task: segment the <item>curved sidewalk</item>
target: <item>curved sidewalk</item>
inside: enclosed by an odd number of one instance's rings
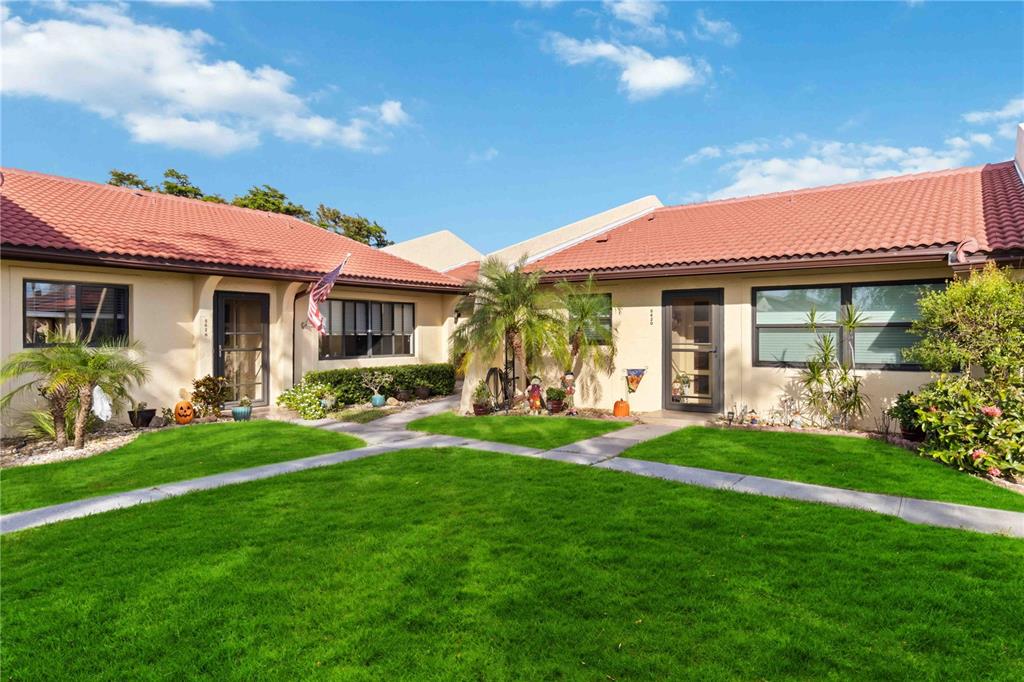
[[[843,489],[784,480],[731,473],[618,457],[626,448],[656,435],[659,429],[646,426],[633,427],[547,451],[522,446],[450,436],[428,435],[366,426],[347,430],[377,443],[362,448],[287,461],[71,502],[0,516],[0,534],[7,533],[175,497],[196,491],[217,488],[345,462],[386,453],[415,448],[458,447],[559,461],[716,489],[844,507],[898,517],[908,522],[1024,538],[1024,513]]]

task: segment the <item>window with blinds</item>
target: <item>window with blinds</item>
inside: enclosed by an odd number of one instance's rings
[[[92,345],[128,337],[128,287],[87,283],[25,280],[23,306],[23,346],[28,347],[46,346],[49,333],[64,332],[73,334]]]
[[[926,292],[945,288],[945,282],[930,281],[779,288],[756,288],[753,292],[754,320],[754,366],[803,366],[816,349],[816,335],[827,334],[833,336],[840,361],[846,363],[854,361],[858,367],[890,369],[919,369],[903,359],[903,351],[919,339],[909,332],[911,324],[919,316],[918,300]],[[843,307],[852,304],[862,316],[865,323],[849,337],[838,324]],[[817,321],[817,332],[812,332],[807,328],[808,316],[813,308]]]
[[[364,357],[409,356],[414,354],[413,341],[415,330],[415,317],[414,304],[370,301],[329,300],[320,304],[320,310],[325,319],[326,334],[320,337],[320,359],[333,359]]]

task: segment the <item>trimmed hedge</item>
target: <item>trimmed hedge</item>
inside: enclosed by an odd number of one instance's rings
[[[313,381],[331,385],[340,404],[354,404],[368,402],[373,392],[363,386],[359,374],[366,369],[393,375],[394,381],[385,392],[389,395],[393,395],[400,389],[412,390],[419,386],[429,386],[433,395],[449,395],[454,392],[455,378],[455,369],[451,363],[404,365],[310,371],[305,374],[304,381]]]

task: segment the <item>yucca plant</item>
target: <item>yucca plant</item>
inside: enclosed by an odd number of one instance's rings
[[[819,332],[820,324],[816,310],[812,308],[808,315],[807,328],[815,334],[815,351],[808,359],[800,377],[806,404],[812,414],[823,426],[839,426],[844,429],[850,429],[854,419],[859,419],[866,413],[868,405],[867,399],[862,390],[862,379],[856,374],[855,352],[853,340],[856,329],[863,325],[864,316],[851,304],[843,307],[838,322],[839,327],[843,330],[847,345],[846,362],[840,361],[835,335]]]

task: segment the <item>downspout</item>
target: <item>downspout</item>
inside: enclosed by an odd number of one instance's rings
[[[968,237],[957,244],[947,255],[947,263],[955,270],[969,268],[973,263],[985,261],[984,256],[980,260],[969,255],[979,251],[979,242],[973,237]]]
[[[308,285],[305,290],[297,295],[292,302],[293,311],[292,326],[292,386],[296,386],[296,377],[298,354],[296,342],[296,329],[299,325],[295,322],[295,312],[296,304],[300,299],[309,296],[310,288]]]

